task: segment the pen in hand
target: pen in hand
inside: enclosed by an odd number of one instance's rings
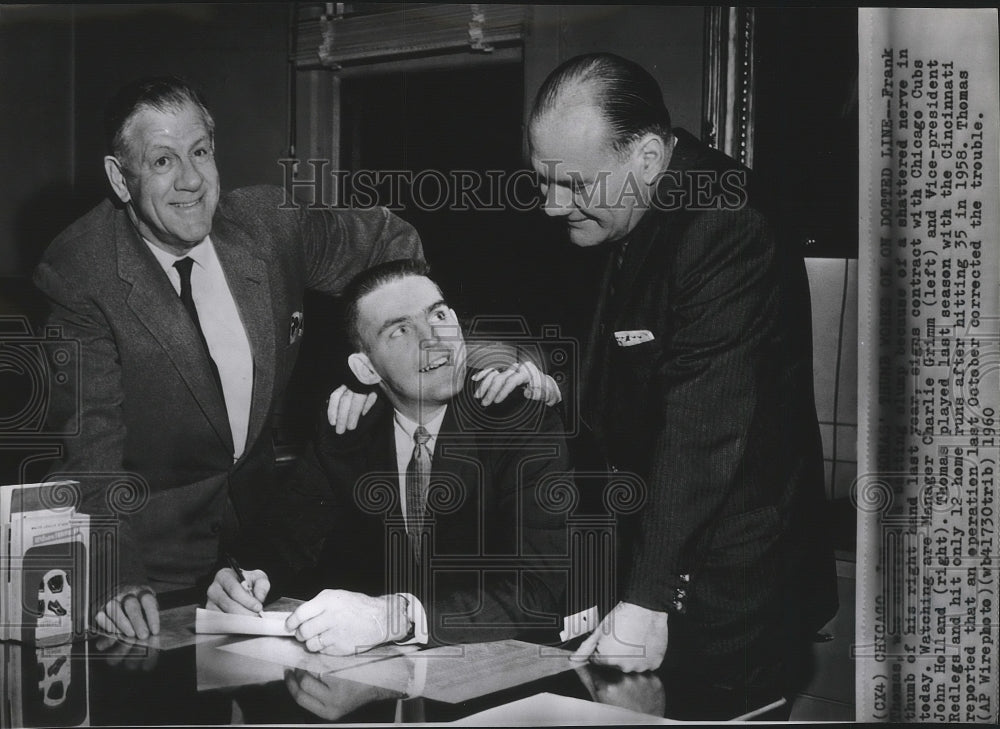
[[[247,593],[254,597],[253,593],[247,580],[243,572],[235,558],[227,554],[226,558],[231,568],[235,573],[241,585]],[[258,617],[263,617],[263,611],[258,611],[257,613]]]

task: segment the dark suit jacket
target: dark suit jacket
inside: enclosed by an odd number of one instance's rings
[[[560,501],[560,490],[573,481],[567,471],[564,431],[556,410],[513,394],[505,402],[484,409],[471,395],[473,387],[468,387],[449,404],[434,451],[428,509],[433,515],[431,548],[417,562],[406,538],[401,514],[392,407],[382,395],[355,431],[339,435],[324,422],[309,450],[268,510],[267,534],[255,548],[248,548],[245,564],[263,567],[272,579],[272,594],[290,593],[309,598],[322,588],[346,589],[376,595],[407,591],[417,596],[426,609],[431,643],[483,641],[516,636],[540,642],[555,642],[562,627],[567,573],[566,503]]]
[[[620,271],[611,255],[584,366],[584,415],[613,469],[635,473],[645,482],[645,501],[634,524],[622,529],[627,560],[620,599],[671,614],[669,651],[695,663],[709,656],[729,655],[748,662],[747,646],[774,644],[797,623],[817,627],[835,612],[835,577],[830,539],[821,525],[824,475],[812,383],[810,304],[803,262],[778,245],[765,218],[750,204],[730,210],[737,193],[697,210],[681,196],[705,185],[704,178],[692,186],[692,171],[720,172],[737,166],[730,158],[706,147],[682,130],[675,130],[679,140],[657,197],[665,209],[650,210],[628,237]],[[653,338],[630,347],[617,344],[615,332],[648,330]]]
[[[246,330],[255,363],[247,448],[235,464],[227,413],[196,330],[165,274],[131,224],[125,211],[105,201],[62,233],[47,250],[33,280],[50,301],[49,324],[61,326],[63,336],[79,342],[79,359],[59,371],[80,370],[79,401],[54,384],[51,417],[63,427],[78,424],[79,435],[67,439],[60,469],[84,484],[84,509],[95,514],[117,513],[123,516],[117,536],[118,580],[147,583],[159,591],[192,587],[216,565],[220,540],[228,541],[242,525],[255,520],[274,457],[269,424],[272,412],[288,381],[301,343],[294,331],[293,313],[303,311],[303,292],[308,288],[336,294],[358,271],[382,260],[423,255],[415,230],[384,209],[358,211],[290,209],[282,189],[262,186],[223,194],[210,233]]]

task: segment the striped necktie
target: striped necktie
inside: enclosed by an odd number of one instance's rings
[[[413,433],[414,447],[406,473],[406,489],[407,529],[414,552],[418,559],[420,554],[421,534],[424,530],[427,494],[431,471],[431,453],[428,446],[430,435],[423,426],[418,426]]]

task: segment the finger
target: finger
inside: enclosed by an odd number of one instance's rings
[[[136,637],[143,640],[149,637],[149,628],[146,623],[143,613],[143,609],[137,594],[129,593],[122,598],[120,604],[124,613],[134,630]]]
[[[160,629],[160,619],[158,606],[158,602],[156,596],[152,591],[145,590],[139,593],[140,603],[151,635],[155,635],[159,633]]]
[[[95,619],[99,628],[104,632],[112,634],[116,632],[115,627],[113,622],[104,610],[102,608],[96,615]],[[103,650],[113,644],[114,640],[112,638],[110,642],[102,648],[99,644],[98,647],[99,650]]]
[[[347,429],[352,430],[356,429],[365,403],[368,396],[363,396],[357,393],[351,392],[347,399],[348,403],[348,414]]]
[[[479,375],[479,384],[474,393],[474,397],[477,399],[481,399],[483,395],[489,387],[491,382],[500,374],[496,369],[491,368],[476,374]]]
[[[312,652],[319,652],[327,647],[324,642],[322,637],[322,633],[310,636],[309,637],[303,636],[305,645],[308,650]]]
[[[510,383],[513,382],[512,388],[524,382],[524,376],[521,372],[517,364],[501,373],[491,381],[488,388],[485,392],[481,401],[485,407],[497,401],[496,397],[499,392]]]
[[[226,568],[217,574],[217,583],[222,589],[222,594],[215,596],[216,602],[224,612],[244,615],[249,614],[257,614],[262,608],[261,603],[245,584],[239,581],[237,576],[231,568]],[[246,575],[247,579],[251,579],[251,574],[255,580],[258,575],[265,575],[262,571],[257,570]]]
[[[105,611],[113,624],[112,632],[119,632],[128,637],[134,638],[136,634],[132,625],[118,601],[115,599],[108,602],[105,606]]]
[[[284,677],[285,685],[293,699],[297,701],[298,699],[298,695],[301,691],[299,684],[298,673],[300,669],[286,669]]]
[[[471,380],[478,382],[486,376],[491,373],[495,373],[496,369],[492,367],[488,367],[480,370],[471,376]]]
[[[286,628],[290,631],[297,631],[307,621],[315,617],[321,613],[322,609],[316,600],[310,600],[298,606],[286,620]]]
[[[339,398],[336,418],[336,432],[340,434],[344,433],[348,427],[351,405],[354,394],[352,391],[348,390]]]
[[[547,406],[554,406],[562,401],[562,393],[558,385],[552,376],[546,374],[545,378],[546,398],[545,402]]]
[[[129,645],[121,642],[115,642],[104,655],[104,658],[108,665],[115,667],[122,663],[129,653]]]
[[[298,705],[307,711],[322,718],[326,718],[325,714],[328,712],[328,709],[322,701],[312,694],[301,689],[294,697],[294,699]]]
[[[497,403],[504,401],[518,386],[524,384],[524,388],[525,396],[531,399],[539,399],[539,392],[536,387],[532,384],[530,377],[530,372],[524,370],[520,370],[517,377],[513,377],[506,381],[496,394],[494,400]]]
[[[262,604],[269,593],[270,589],[270,583],[266,573],[261,570],[254,570],[246,575],[252,586],[252,594],[261,605],[262,610]]]
[[[327,403],[327,417],[330,425],[339,427],[338,420],[339,403],[344,393],[348,389],[344,384],[333,391],[330,396]],[[338,428],[337,433],[344,432]]]
[[[376,401],[377,399],[377,392],[370,392],[366,398],[362,414],[367,414]]]
[[[600,630],[594,630],[570,657],[570,660],[579,661],[585,661],[591,658],[600,638]]]
[[[313,674],[304,671],[298,678],[298,688],[304,693],[314,697],[318,697],[323,695],[328,692],[328,687]]]

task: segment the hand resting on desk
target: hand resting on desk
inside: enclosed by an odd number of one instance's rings
[[[584,661],[614,667],[626,672],[640,672],[657,669],[663,661],[668,643],[668,613],[648,609],[628,602],[619,602],[604,618],[600,624],[571,656],[571,660]]]
[[[398,595],[371,596],[346,590],[326,589],[310,600],[299,606],[286,621],[286,628],[294,632],[297,639],[303,642],[308,650],[333,655],[350,655],[366,651],[383,644],[403,640],[410,633],[404,598]]]
[[[155,593],[149,586],[128,584],[119,587],[117,592],[98,612],[95,618],[98,628],[110,634],[120,633],[126,637],[144,639],[159,633],[160,626],[158,601]]]

